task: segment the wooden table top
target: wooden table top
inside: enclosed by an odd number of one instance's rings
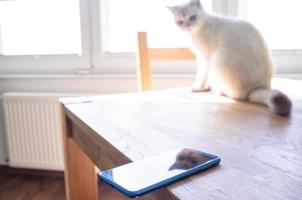
[[[141,159],[180,147],[188,147],[206,151],[220,156],[222,160],[220,166],[196,175],[167,187],[177,198],[189,200],[216,199],[302,199],[302,82],[290,80],[275,80],[274,85],[288,94],[293,100],[293,112],[289,118],[277,116],[272,113],[265,107],[231,100],[226,98],[205,93],[190,93],[188,89],[180,89],[91,97],[63,99],[67,115],[92,139],[88,145],[81,136],[76,136],[83,140],[83,145],[95,164],[102,169]],[[110,159],[104,159],[104,155],[97,154],[98,148],[106,148]],[[93,148],[91,143],[95,143],[97,147]]]

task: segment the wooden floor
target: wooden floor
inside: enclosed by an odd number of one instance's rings
[[[64,182],[63,178],[55,177],[32,176],[28,175],[15,175],[1,174],[0,172],[0,200],[52,200],[56,199],[57,200],[65,200],[65,191]]]
[[[21,174],[17,169],[12,174],[11,170],[7,170],[0,167],[0,200],[65,200],[65,188],[63,175],[51,174],[43,175],[42,173],[34,171],[35,175],[29,174],[34,172],[30,171],[28,174],[21,170]],[[103,185],[101,189],[99,182],[99,193],[104,195],[105,194],[107,198],[104,200],[129,200],[119,193],[114,191],[110,188]]]

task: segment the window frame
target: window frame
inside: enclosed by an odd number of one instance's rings
[[[90,7],[89,0],[78,0],[80,4],[80,21],[81,31],[82,51],[82,55],[72,54],[63,54],[41,55],[5,55],[1,54],[1,45],[0,48],[0,74],[36,74],[51,73],[56,74],[73,73],[79,71],[83,69],[89,69],[91,65],[90,62],[90,49],[89,14]],[[0,0],[1,1],[7,1],[5,0]]]
[[[302,73],[302,48],[300,49],[277,49],[271,50],[271,54],[275,65],[275,73],[280,74],[297,74]],[[234,16],[242,18],[246,18],[247,8],[247,0],[229,0],[227,1],[234,3],[231,5],[233,12],[234,10]]]
[[[98,7],[98,10],[94,9],[90,13],[97,12],[94,16],[99,16],[100,20],[98,22],[96,18],[92,18],[92,24],[100,26],[98,31],[101,33],[101,40],[93,44],[93,49],[97,49],[93,52],[94,64],[94,71],[98,73],[122,73],[131,74],[136,72],[136,57],[135,53],[119,53],[107,52],[105,51],[106,39],[106,23],[108,23],[106,20],[106,13],[108,9],[106,9],[106,2],[109,0],[101,0],[103,1],[96,0],[92,0],[95,4],[94,8]],[[164,62],[159,62],[154,65],[153,70],[155,73],[168,74],[190,74],[195,73],[196,66],[195,62],[185,62],[186,67],[183,68],[184,64]],[[222,14],[225,9],[225,0],[213,0],[213,10]],[[173,69],[169,66],[173,65]],[[96,26],[93,27],[96,29]]]
[[[101,19],[100,28],[102,35],[99,49],[101,49],[99,52],[93,51],[99,55],[94,55],[95,58],[99,58],[95,65],[96,71],[104,73],[135,73],[135,53],[113,53],[102,51],[102,41],[106,40],[104,32],[106,31],[104,27],[105,27],[106,20],[104,19],[106,14],[105,3],[108,0],[103,0],[97,12],[103,13],[103,15],[100,15]],[[275,65],[276,65],[275,69],[276,73],[281,74],[298,73],[302,73],[302,49],[300,50],[272,50],[271,53]],[[245,0],[213,0],[213,11],[220,14],[225,15],[236,17],[242,17],[244,13],[245,7]],[[163,69],[170,64],[166,63],[157,63],[156,67],[155,72],[162,73],[182,73],[189,74],[195,72],[195,66],[177,67],[174,69],[169,70]]]
[[[80,8],[82,47],[82,55],[80,56],[74,54],[56,55],[26,56],[6,56],[0,55],[0,73],[5,74],[93,74],[135,74],[136,70],[136,58],[135,53],[114,53],[105,51],[104,46],[106,39],[106,11],[106,0],[78,0],[80,3]],[[276,72],[280,74],[297,73],[302,73],[302,49],[300,50],[274,50],[271,52],[276,66]],[[242,17],[244,13],[245,0],[213,0],[213,11],[225,15]],[[173,63],[173,68],[171,63],[156,63],[153,69],[154,73],[165,74],[194,74],[196,70],[196,65],[194,62],[184,63]]]

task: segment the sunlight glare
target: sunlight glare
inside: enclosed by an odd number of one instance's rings
[[[166,2],[163,0],[130,0],[126,1],[116,0],[106,0],[106,13],[104,14],[106,25],[105,41],[106,41],[105,47],[107,52],[134,52],[136,45],[136,32],[141,31],[147,31],[149,36],[150,46],[157,47],[184,47],[188,46],[188,42],[184,33],[176,26],[172,15],[166,6]],[[203,2],[204,6],[208,11],[212,11],[212,0],[204,0]]]
[[[302,28],[301,24],[302,14],[301,10],[302,6],[302,1],[300,0],[247,0],[247,19],[259,29],[262,33],[270,48],[273,49],[302,49]]]
[[[79,1],[69,0],[18,0],[14,1],[0,1],[0,19],[1,53],[5,55],[38,55],[61,54],[81,54],[81,29],[80,24]]]

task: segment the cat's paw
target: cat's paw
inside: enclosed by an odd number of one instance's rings
[[[211,90],[211,87],[210,86],[206,86],[202,85],[203,86],[198,86],[194,84],[193,85],[191,89],[192,92],[195,93],[202,92],[206,92]]]

